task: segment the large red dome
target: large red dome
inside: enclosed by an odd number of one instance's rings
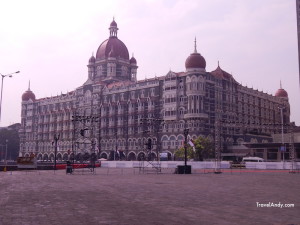
[[[191,68],[201,68],[205,69],[206,67],[206,62],[203,56],[198,53],[195,52],[193,53],[186,59],[185,64],[186,69]]]
[[[102,43],[99,47],[96,54],[96,59],[104,59],[110,57],[121,58],[127,60],[129,60],[129,53],[127,48],[125,44],[120,40],[116,37],[112,36],[111,37],[103,42]]]

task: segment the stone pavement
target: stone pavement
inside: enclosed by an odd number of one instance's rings
[[[140,174],[138,169],[121,169],[97,168],[94,175],[82,172],[71,175],[66,175],[65,171],[24,171],[0,172],[0,225],[86,225],[109,224],[132,224],[136,225],[151,224],[178,224],[182,225],[199,224],[231,224],[300,224],[300,196],[299,192],[300,174],[290,174],[286,172],[244,172],[215,174],[211,173],[202,173],[187,175],[172,174],[170,170],[164,170],[162,174]],[[257,207],[257,203],[262,204],[270,203],[295,204],[294,208]]]

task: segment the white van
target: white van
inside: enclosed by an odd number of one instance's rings
[[[264,159],[259,157],[243,157],[242,162],[264,162]]]

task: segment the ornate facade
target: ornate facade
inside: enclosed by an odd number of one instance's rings
[[[129,160],[136,160],[145,154],[145,144],[148,139],[152,140],[153,158],[160,152],[168,152],[171,159],[175,150],[182,146],[184,138],[183,130],[189,127],[189,134],[192,139],[202,135],[214,141],[216,130],[220,131],[223,150],[233,145],[245,142],[270,142],[269,134],[278,132],[282,121],[287,125],[290,121],[290,109],[287,92],[280,87],[274,96],[242,85],[236,81],[232,75],[226,72],[218,65],[214,71],[206,72],[206,62],[203,56],[197,52],[196,39],[194,46],[194,50],[185,62],[186,71],[182,72],[169,71],[166,75],[144,80],[137,80],[137,60],[133,57],[129,58],[129,54],[126,46],[117,36],[118,29],[117,24],[114,20],[109,27],[109,38],[100,44],[95,57],[89,58],[87,80],[83,85],[68,93],[53,97],[37,99],[29,87],[22,97],[22,104],[20,138],[20,156],[34,154],[41,160],[47,160],[54,159],[54,135],[60,134],[58,145],[57,158],[67,160],[74,156],[78,158],[96,152],[100,158],[115,158],[115,152],[121,152],[122,158]]]

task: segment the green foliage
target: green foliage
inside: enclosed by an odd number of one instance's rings
[[[203,159],[213,158],[214,156],[214,146],[213,142],[206,138],[200,137],[195,140],[194,141],[196,153],[195,151],[195,157],[194,159],[198,161],[203,161]]]
[[[176,150],[174,154],[175,154],[175,160],[184,160],[185,156],[185,151],[184,147],[179,148],[178,150]],[[188,160],[193,159],[195,154],[193,148],[189,146],[187,149],[187,158]]]
[[[213,158],[214,156],[214,147],[213,142],[206,138],[200,137],[195,140],[194,139],[195,151],[188,143],[187,152],[187,158],[188,160],[193,159],[197,161],[203,161],[204,159]],[[184,160],[184,147],[182,147],[175,151],[175,159],[180,160]]]

